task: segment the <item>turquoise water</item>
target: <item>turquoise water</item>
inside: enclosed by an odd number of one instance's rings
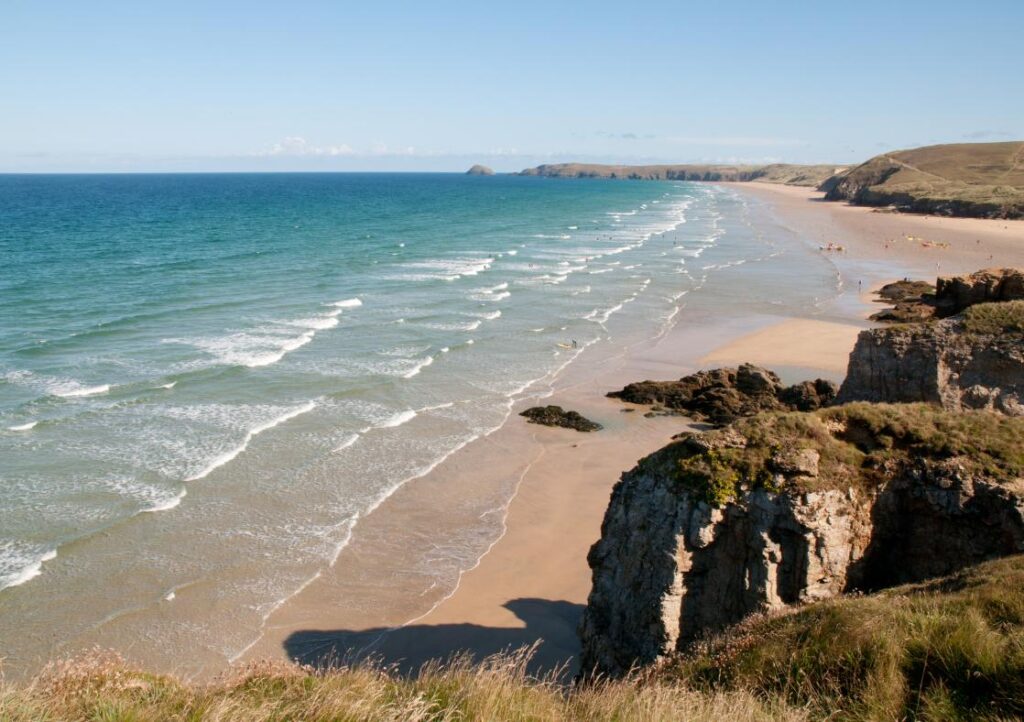
[[[716,270],[761,260],[757,287],[774,299],[796,271],[782,249],[750,225],[747,203],[731,191],[705,184],[606,182],[433,174],[281,174],[277,175],[0,176],[0,486],[0,604],[6,605],[1,638],[36,630],[41,645],[58,622],[64,639],[126,613],[103,585],[130,580],[134,607],[170,599],[200,581],[260,618],[342,552],[355,524],[400,485],[423,475],[456,450],[501,426],[516,399],[548,390],[561,369],[587,349],[651,336],[667,329],[687,296],[707,285]],[[833,277],[816,266],[798,302],[833,294]],[[243,568],[230,561],[234,553],[262,562]],[[225,657],[247,640],[239,629]]]

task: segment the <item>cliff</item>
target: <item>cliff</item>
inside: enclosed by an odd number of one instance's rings
[[[566,178],[603,178],[612,179],[750,182],[756,181],[815,187],[839,171],[835,165],[804,165],[782,164],[758,165],[711,165],[689,164],[654,165],[611,165],[576,163],[542,165],[521,171],[518,175]]]
[[[883,154],[825,181],[818,188],[826,192],[825,200],[845,200],[857,205],[892,206],[904,211],[942,215],[993,218],[1024,218],[1024,142],[1014,142],[937,145]]]
[[[941,321],[900,325],[861,332],[850,358],[847,375],[838,393],[837,404],[851,401],[932,402],[951,410],[987,409],[1013,416],[1024,416],[1024,301],[971,305],[961,314]],[[960,306],[979,294],[968,291],[972,286],[949,283],[939,293],[947,293]]]
[[[707,434],[690,434],[640,462],[614,489],[599,540],[588,555],[594,582],[581,625],[582,670],[613,676],[676,654],[703,636],[756,613],[832,597],[848,591],[878,589],[946,574],[983,560],[1024,551],[1024,419],[1006,419],[982,412],[950,413],[929,405],[853,405],[807,413],[764,413]]]

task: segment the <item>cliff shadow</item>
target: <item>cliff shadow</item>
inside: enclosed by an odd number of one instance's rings
[[[582,604],[533,598],[511,599],[503,605],[523,623],[523,627],[494,627],[471,624],[419,624],[396,628],[383,627],[358,630],[301,630],[290,635],[284,642],[284,650],[294,662],[323,669],[367,661],[387,666],[406,676],[414,675],[425,663],[435,660],[447,660],[459,654],[466,654],[476,661],[500,652],[507,652],[537,645],[527,667],[530,674],[540,676],[555,673],[567,680],[576,672],[579,644],[576,631],[584,609]]]

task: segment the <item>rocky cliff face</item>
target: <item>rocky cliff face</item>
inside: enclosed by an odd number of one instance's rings
[[[944,574],[983,560],[1024,550],[1024,421],[982,413],[952,414],[925,405],[895,406],[857,404],[809,413],[765,413],[703,435],[688,435],[644,460],[615,486],[599,540],[588,555],[594,582],[581,626],[582,670],[615,676],[683,649],[694,640],[752,614],[860,589],[869,590]]]
[[[1024,301],[971,306],[960,316],[932,323],[902,325],[861,332],[851,355],[846,378],[839,391],[837,403],[860,401],[914,402],[921,401],[938,403],[948,409],[989,409],[1013,416],[1024,416]],[[971,286],[962,294],[950,294],[966,302]]]

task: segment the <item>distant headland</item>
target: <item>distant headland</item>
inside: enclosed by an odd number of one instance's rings
[[[712,165],[690,164],[648,165],[611,165],[576,163],[546,164],[520,171],[518,175],[563,178],[589,178],[726,182],[756,182],[813,187],[825,193],[825,200],[844,200],[854,205],[885,207],[898,211],[935,215],[1011,219],[1024,218],[1024,140],[1011,142],[947,144],[886,153],[849,168],[826,165],[773,164],[765,165]]]

